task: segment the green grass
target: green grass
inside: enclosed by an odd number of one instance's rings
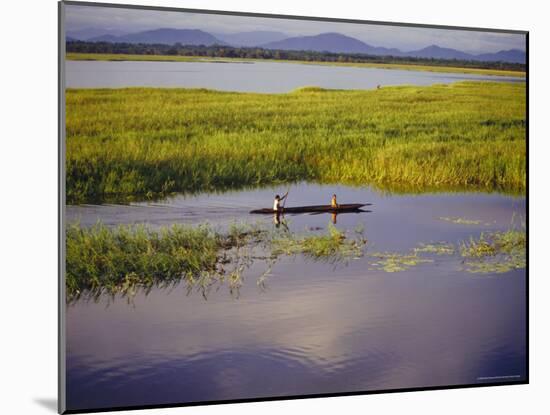
[[[429,72],[452,73],[472,74],[476,75],[495,76],[508,76],[524,78],[526,74],[522,71],[503,70],[493,69],[471,68],[447,66],[428,65],[408,63],[406,64],[386,63],[336,62],[299,62],[305,64],[319,65],[340,66],[357,67],[382,69],[399,70],[424,71]]]
[[[142,226],[122,226],[112,229],[99,224],[91,228],[81,228],[75,225],[68,227],[66,235],[66,282],[68,297],[72,297],[86,291],[94,292],[104,290],[112,292],[125,291],[137,283],[151,285],[161,280],[165,282],[198,275],[202,272],[215,270],[218,259],[218,252],[222,245],[222,239],[205,226],[196,228],[176,226],[155,231]]]
[[[272,238],[271,242],[272,256],[302,254],[306,257],[316,260],[323,259],[332,262],[338,262],[348,258],[357,258],[361,256],[363,247],[367,244],[367,240],[363,238],[361,233],[357,232],[357,238],[350,238],[346,237],[345,233],[337,229],[334,225],[329,223],[328,227],[328,231],[326,235],[315,235],[297,236],[288,234],[284,234]]]
[[[475,68],[471,68],[417,64],[378,63],[328,62],[320,62],[290,60],[235,58],[228,58],[196,56],[150,55],[128,54],[86,53],[68,52],[66,58],[68,60],[91,61],[91,60],[104,61],[155,61],[178,62],[214,61],[233,62],[269,62],[337,66],[345,66],[371,68],[421,71],[451,73],[477,74],[476,75],[525,77],[525,72],[519,71]]]
[[[198,287],[204,296],[214,284],[227,282],[231,290],[238,290],[242,282],[243,272],[257,260],[267,261],[270,269],[281,255],[302,255],[314,260],[325,260],[334,263],[361,256],[366,241],[358,232],[356,237],[348,237],[330,224],[326,235],[320,234],[295,235],[285,232],[274,232],[255,225],[233,224],[226,232],[220,232],[205,224],[194,227],[186,225],[175,225],[154,230],[142,225],[129,225],[110,228],[99,223],[89,229],[75,224],[70,225],[66,232],[66,281],[67,297],[69,301],[84,297],[96,297],[102,294],[121,294],[131,296],[140,288],[149,289],[156,286],[168,286],[185,281],[189,288]]]
[[[511,229],[504,232],[498,232],[482,233],[480,237],[461,244],[461,255],[465,257],[478,258],[493,256],[499,253],[510,254],[520,249],[524,249],[526,246],[526,235],[525,230]]]
[[[503,273],[515,269],[525,268],[526,264],[526,256],[527,238],[524,224],[522,227],[513,227],[505,231],[482,233],[479,238],[470,238],[470,240],[460,244],[460,255],[465,258],[465,267],[466,271],[474,273]]]
[[[427,87],[402,86],[365,91],[326,90],[311,87],[284,94],[231,93],[197,89],[159,89],[151,88],[67,90],[67,149],[66,170],[68,203],[154,197],[172,192],[194,192],[303,181],[371,185],[383,189],[407,189],[411,191],[456,189],[524,193],[526,182],[526,131],[525,84],[468,82]]]

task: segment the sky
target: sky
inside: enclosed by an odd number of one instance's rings
[[[517,34],[424,28],[417,28],[368,24],[325,22],[287,19],[247,17],[166,11],[127,9],[68,5],[66,9],[66,31],[74,31],[89,28],[97,28],[116,33],[122,32],[129,33],[161,28],[198,29],[214,34],[219,33],[225,34],[259,30],[282,32],[290,36],[316,35],[321,33],[336,32],[358,39],[370,45],[391,48],[397,48],[403,51],[417,50],[434,44],[475,54],[497,52],[501,50],[518,49],[525,51],[525,35]]]

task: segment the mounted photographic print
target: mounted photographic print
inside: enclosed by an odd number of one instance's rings
[[[60,197],[59,411],[67,413],[495,385],[528,383],[527,162],[528,32],[518,31],[116,5],[67,1],[59,3]]]

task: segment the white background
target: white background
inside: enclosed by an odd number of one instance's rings
[[[0,86],[1,113],[0,120],[0,227],[1,329],[0,408],[1,413],[52,414],[56,405],[57,347],[57,238],[57,5],[55,0],[12,0],[3,2],[0,14]],[[531,385],[520,386],[374,395],[364,396],[171,409],[139,412],[145,414],[233,414],[246,415],[259,413],[273,414],[282,412],[331,413],[493,414],[548,413],[550,388],[548,297],[550,293],[550,277],[546,235],[550,234],[548,224],[548,152],[550,112],[548,78],[550,63],[548,17],[543,1],[459,0],[448,2],[437,0],[397,0],[377,1],[341,0],[322,3],[318,0],[274,0],[263,2],[248,0],[161,1],[126,0],[151,5],[406,22],[530,30],[531,34],[530,87],[530,238]]]

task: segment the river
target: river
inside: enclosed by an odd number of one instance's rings
[[[289,232],[325,233],[330,225],[348,234],[361,226],[368,241],[363,256],[340,262],[317,261],[300,255],[280,257],[260,285],[259,278],[267,269],[267,263],[258,260],[245,270],[242,287],[231,291],[226,283],[216,285],[206,292],[181,284],[168,290],[158,288],[127,298],[100,297],[97,301],[77,301],[67,306],[67,380],[69,409],[159,404],[467,384],[493,382],[497,379],[524,380],[526,376],[526,269],[480,274],[468,272],[460,255],[425,254],[432,262],[422,263],[400,272],[388,272],[374,263],[372,252],[409,252],[421,244],[446,242],[456,246],[483,233],[509,229],[512,219],[525,212],[525,197],[480,193],[444,193],[405,195],[382,193],[369,188],[301,183],[291,186],[287,206],[327,203],[335,192],[340,202],[373,203],[363,212],[337,215],[335,223],[330,214],[285,216],[284,220]],[[263,216],[249,214],[250,209],[270,206],[273,194],[286,192],[286,186],[189,196],[175,195],[164,200],[120,205],[67,206],[67,221],[90,227],[99,220],[108,226],[142,223],[152,227],[208,222],[221,230],[233,223],[252,223],[282,231],[271,215]]]
[[[468,74],[342,66],[273,62],[161,62],[139,61],[66,61],[66,86],[70,88],[111,88],[134,87],[165,87],[204,88],[227,91],[271,93],[282,93],[306,86],[315,86],[330,89],[373,89],[378,86],[411,85],[425,86],[435,84],[445,84],[466,80],[480,81],[524,82],[525,78],[502,76],[491,76]]]

